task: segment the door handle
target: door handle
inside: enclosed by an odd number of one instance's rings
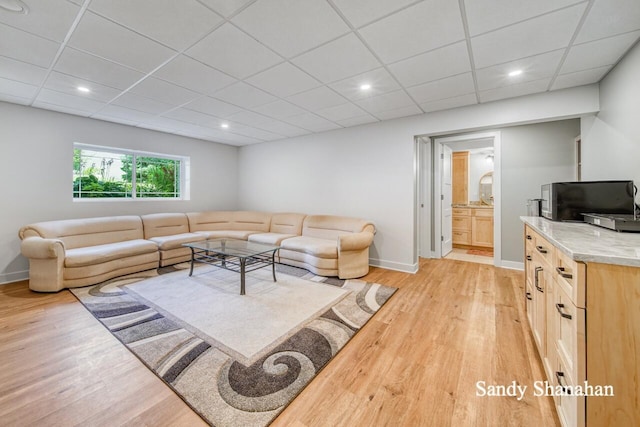
[[[531,261],[532,259],[533,258],[529,255],[527,255],[526,258],[527,261]]]
[[[536,246],[537,251],[544,254],[547,253],[547,250],[541,246]]]
[[[558,274],[564,278],[571,279],[573,278],[572,274],[568,273],[565,272],[565,268],[563,267],[556,267],[556,270]]]
[[[544,293],[544,291],[539,285],[539,272],[543,271],[543,268],[541,267],[536,267],[534,271],[534,278],[535,286],[538,291],[542,293]]]
[[[531,294],[530,292],[526,292],[525,295],[527,300],[532,300]]]
[[[563,308],[565,307],[564,304],[558,303],[555,304],[555,305],[558,312],[561,316],[562,317],[568,319],[572,319],[572,316],[566,313],[564,313]]]

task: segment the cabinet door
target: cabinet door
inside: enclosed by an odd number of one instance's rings
[[[453,153],[452,162],[452,204],[468,204],[468,168],[469,154],[468,150],[463,152],[457,152]]]
[[[472,239],[472,246],[493,247],[493,218],[484,216],[480,217],[474,216],[472,219]]]
[[[536,263],[534,270],[534,280],[532,292],[534,316],[533,315],[534,325],[532,332],[537,345],[540,356],[544,360],[546,353],[546,305],[547,307],[546,295],[547,283],[549,275],[548,268],[544,267],[541,263]]]

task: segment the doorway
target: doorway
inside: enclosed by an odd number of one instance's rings
[[[489,250],[493,248],[493,255],[490,259],[493,265],[500,266],[501,262],[500,181],[500,132],[484,132],[479,133],[433,138],[433,184],[432,191],[434,228],[433,249],[433,257],[438,258],[444,257],[453,250],[458,253],[462,250],[469,254],[479,253],[481,257],[486,257]],[[466,172],[462,177],[459,173],[456,177],[455,169],[461,164],[479,163],[479,159],[486,160],[485,170],[478,168]],[[456,185],[456,180],[463,180],[469,184],[463,192]]]

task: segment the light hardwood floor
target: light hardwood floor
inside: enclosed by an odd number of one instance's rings
[[[534,349],[523,306],[523,273],[485,265],[446,260],[421,260],[420,272],[415,275],[374,268],[364,279],[400,288],[394,296],[274,422],[272,426],[412,426],[423,425],[446,426],[558,426],[551,397],[533,397],[532,382],[543,379],[542,365]],[[196,426],[205,424],[193,411],[94,319],[68,291],[52,294],[39,294],[29,291],[26,282],[0,285],[0,425],[70,426],[75,425],[110,426]],[[476,397],[476,381],[506,385],[514,381],[530,390],[520,402],[514,397]]]

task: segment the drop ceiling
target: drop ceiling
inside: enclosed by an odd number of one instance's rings
[[[246,145],[396,118],[598,82],[640,38],[640,0],[422,0],[23,0],[30,10],[26,15],[0,9],[0,100],[234,145]],[[508,77],[514,70],[523,70],[519,76]],[[77,87],[87,87],[91,92],[79,92]]]

